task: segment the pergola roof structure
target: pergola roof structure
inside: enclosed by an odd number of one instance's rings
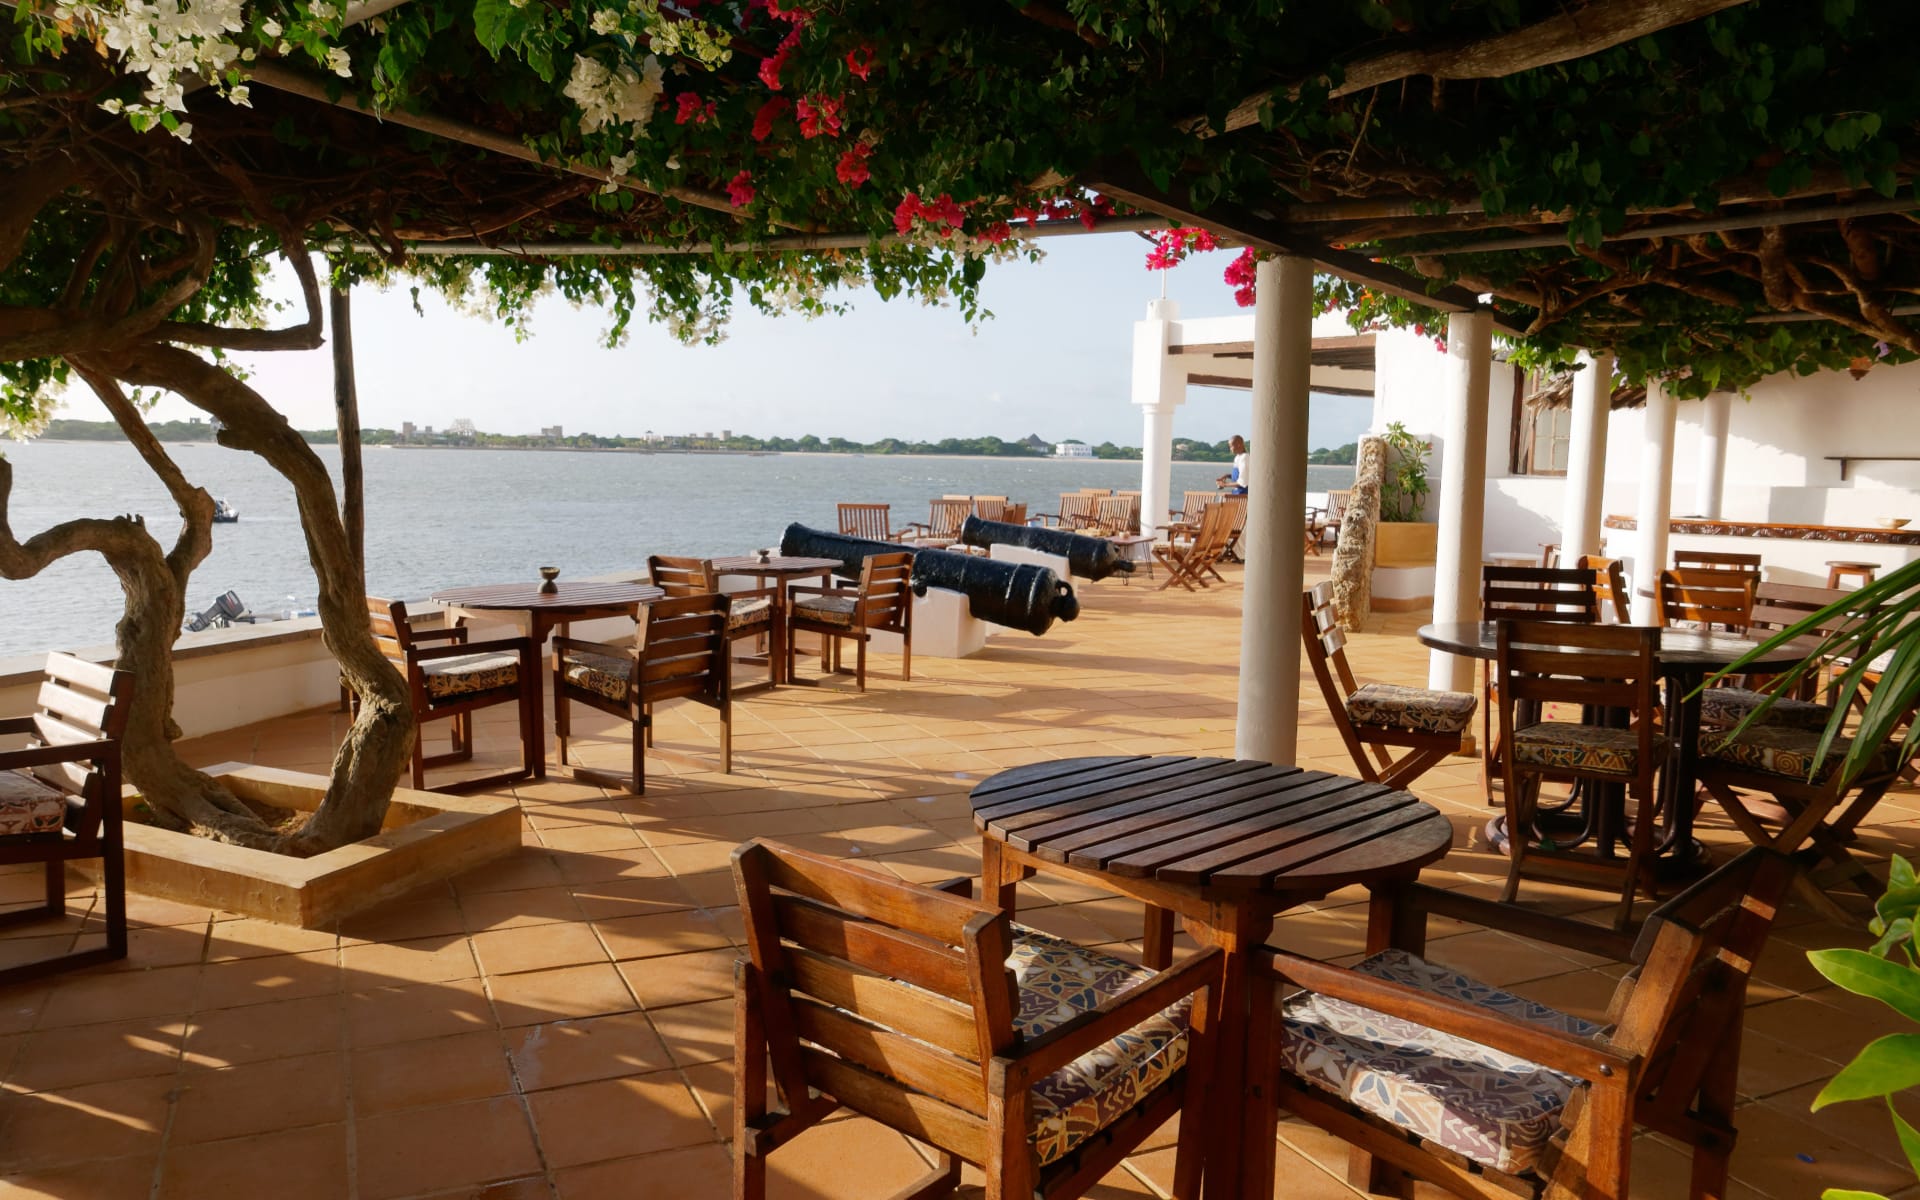
[[[1355,396],[1372,394],[1376,335],[1370,333],[1316,337],[1311,344],[1311,390],[1326,394]],[[1252,386],[1253,343],[1249,340],[1197,341],[1173,344],[1167,354],[1180,357],[1187,372],[1187,381],[1191,385],[1249,390]],[[1204,330],[1206,321],[1192,323]]]

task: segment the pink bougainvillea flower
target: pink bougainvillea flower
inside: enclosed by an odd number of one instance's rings
[[[910,192],[905,194],[895,211],[894,224],[897,234],[904,235],[910,230],[914,222],[923,212],[918,194]]]
[[[930,204],[924,205],[923,214],[929,221],[941,224],[951,229],[959,227],[964,220],[965,215],[964,206],[954,201],[949,194],[943,193]]]
[[[725,186],[731,204],[735,207],[744,207],[752,202],[758,192],[753,185],[750,170],[742,169]]]
[[[781,72],[801,39],[803,24],[796,23],[789,33],[779,43],[774,53],[762,60],[758,70],[758,77],[769,90],[782,91]]]
[[[845,57],[845,63],[850,73],[863,81],[868,79],[876,64],[877,53],[873,44],[864,43],[849,51]]]
[[[776,120],[792,107],[791,102],[781,97],[776,97],[764,103],[756,112],[751,131],[751,135],[756,142],[763,142],[771,135]]]
[[[1039,212],[1034,207],[1023,205],[1016,205],[1013,210],[1013,217],[1031,224],[1039,219]]]
[[[803,97],[795,102],[795,109],[803,138],[810,139],[826,134],[838,135],[841,131],[843,102],[842,98],[818,95],[811,97]]]
[[[872,175],[866,161],[871,156],[871,148],[863,143],[857,143],[844,153],[836,164],[836,175],[841,182],[857,187],[869,180]]]

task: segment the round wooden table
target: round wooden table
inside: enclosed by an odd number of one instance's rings
[[[1017,884],[1040,868],[1147,904],[1146,961],[1155,969],[1170,965],[1173,915],[1199,942],[1225,951],[1224,981],[1220,989],[1206,1172],[1207,1197],[1271,1196],[1277,1111],[1268,1082],[1247,1069],[1274,1037],[1272,1006],[1249,1006],[1248,958],[1268,937],[1277,913],[1357,883],[1372,890],[1367,948],[1384,950],[1397,926],[1400,887],[1449,851],[1452,825],[1438,810],[1408,793],[1342,776],[1247,760],[1160,756],[1074,758],[1013,768],[981,782],[969,798],[983,839],[983,896],[1012,913]]]
[[[841,560],[817,557],[772,555],[763,562],[755,554],[710,559],[716,576],[752,577],[762,587],[769,578],[775,581],[772,620],[785,636],[788,606],[787,584],[817,577],[824,582],[833,570],[843,565]],[[770,653],[770,678],[777,683],[786,683],[784,655]]]
[[[1658,659],[1665,686],[1666,729],[1674,742],[1662,780],[1662,802],[1669,815],[1667,831],[1661,839],[1658,869],[1684,876],[1700,861],[1692,835],[1701,717],[1700,691],[1707,676],[1732,664],[1763,645],[1762,641],[1726,632],[1670,628],[1662,630]],[[1428,624],[1417,631],[1418,640],[1429,647],[1464,656],[1491,660],[1498,656],[1498,621]],[[1803,660],[1813,647],[1811,642],[1793,642],[1752,663],[1753,671],[1764,674],[1784,670]]]

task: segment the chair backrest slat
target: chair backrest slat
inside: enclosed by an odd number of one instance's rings
[[[1181,518],[1183,522],[1197,523],[1201,518],[1207,505],[1216,502],[1220,497],[1218,490],[1188,490],[1183,493],[1183,504]]]
[[[858,588],[857,606],[861,624],[867,629],[896,629],[903,626],[912,600],[909,587],[913,556],[907,553],[871,555],[863,561]]]
[[[71,745],[102,741],[120,743],[128,723],[134,678],[131,672],[101,666],[57,651],[48,655],[33,717],[35,733],[27,740],[32,747]],[[27,769],[40,781],[87,803],[83,811],[70,808],[69,831],[79,837],[92,837],[97,830],[103,803],[119,803],[119,795],[106,795],[109,780],[106,765],[100,760],[41,764]]]
[[[1752,553],[1675,549],[1672,554],[1672,568],[1693,568],[1734,571],[1752,575],[1757,581],[1762,571],[1762,555]]]
[[[1008,503],[998,519],[1011,524],[1026,524],[1028,517],[1028,504],[1022,503]]]
[[[1735,632],[1743,632],[1750,626],[1754,600],[1755,577],[1744,572],[1714,567],[1687,567],[1662,571],[1658,583],[1658,596],[1663,619],[1669,625],[1690,621],[1708,628],[1718,625]]]
[[[1625,584],[1622,560],[1601,556],[1583,555],[1577,560],[1576,569],[1592,574],[1594,591],[1601,618],[1617,624],[1628,624],[1630,619],[1630,597]]]
[[[1637,714],[1653,713],[1655,688],[1660,678],[1657,660],[1659,629],[1627,626],[1585,625],[1547,620],[1515,619],[1500,621],[1498,636],[1498,660],[1502,685],[1503,722],[1517,701],[1560,702],[1628,709]],[[1652,721],[1642,721],[1643,741],[1650,741]],[[1642,745],[1642,759],[1647,760],[1650,746]]]
[[[795,1032],[802,1038],[877,1075],[894,1078],[912,1088],[980,1116],[985,1116],[980,1065],[857,1019],[839,1007],[818,1002],[803,996],[792,998]]]
[[[1482,568],[1481,602],[1483,620],[1516,618],[1537,621],[1591,624],[1600,619],[1594,574],[1587,570],[1537,567],[1486,566]]]
[[[1102,530],[1112,533],[1124,533],[1128,531],[1134,516],[1135,500],[1122,496],[1099,498],[1097,509],[1097,522]]]
[[[649,580],[653,586],[659,587],[671,598],[714,593],[719,591],[711,560],[691,557],[655,556],[648,558]]]
[[[1061,493],[1061,505],[1059,515],[1062,524],[1070,528],[1097,520],[1101,501],[1107,494],[1104,490],[1099,492]]]
[[[840,503],[838,507],[839,533],[879,540],[889,540],[893,534],[890,517],[890,504]]]
[[[949,498],[937,499],[930,502],[929,525],[931,536],[942,538],[958,538],[961,526],[974,507],[972,500],[964,497],[956,499]]]
[[[771,899],[776,925],[784,939],[813,948],[836,959],[959,1001],[970,1000],[969,977],[964,958],[949,946],[869,920],[853,916],[840,909],[799,896],[775,894]]]
[[[655,601],[648,605],[636,700],[644,704],[684,696],[721,697],[727,688],[729,669],[726,635],[728,600],[715,592]]]
[[[786,946],[785,953],[794,990],[811,995],[837,1007],[862,1014],[880,1024],[900,1029],[912,1024],[918,1037],[953,1054],[975,1059],[979,1053],[979,1039],[972,1007],[927,990],[916,988],[826,954],[798,946]]]
[[[972,496],[973,514],[983,520],[1000,522],[1005,519],[1009,499],[1005,496]]]

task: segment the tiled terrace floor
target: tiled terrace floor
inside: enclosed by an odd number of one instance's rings
[[[556,779],[519,789],[526,843],[516,855],[324,931],[287,928],[136,896],[130,961],[0,993],[0,1194],[90,1200],[274,1197],[278,1200],[697,1198],[726,1195],[730,1073],[730,968],[739,931],[725,862],[738,841],[763,835],[878,864],[913,881],[975,872],[978,852],[965,795],[978,780],[1012,764],[1083,753],[1231,753],[1241,588],[1233,570],[1228,585],[1198,596],[1109,583],[1086,588],[1086,615],[1040,639],[1002,633],[970,661],[918,660],[911,684],[880,674],[863,696],[844,683],[756,695],[736,705],[735,775],[700,769],[712,730],[667,712],[658,745],[689,757],[658,760],[646,798],[621,797]],[[1824,1185],[1916,1194],[1884,1114],[1863,1104],[1808,1114],[1808,1100],[1855,1048],[1896,1025],[1888,1012],[1822,985],[1803,950],[1865,939],[1790,910],[1760,965],[1747,1025],[1734,1197],[1815,1197]],[[906,1138],[848,1117],[819,1128],[774,1157],[775,1194],[790,1200],[858,1200],[888,1195],[924,1168]],[[1432,956],[1566,1009],[1592,1014],[1610,995],[1618,967],[1483,931],[1456,930],[1431,942]],[[345,718],[319,711],[188,744],[188,761],[246,760],[323,772]],[[1460,759],[1430,773],[1417,790],[1455,818],[1458,848],[1428,878],[1487,892],[1502,867],[1473,834],[1484,819],[1474,762]],[[1025,920],[1062,936],[1130,951],[1140,923],[1131,906],[1040,876],[1022,900]],[[1362,946],[1360,896],[1342,894],[1280,918],[1273,940],[1294,950],[1343,960]],[[1342,1147],[1307,1127],[1283,1125],[1278,1196],[1345,1197]],[[1425,682],[1410,616],[1379,619],[1350,651],[1363,674],[1392,681]],[[1683,1196],[1686,1161],[1673,1147],[1644,1137],[1636,1147],[1635,1197]],[[1160,1195],[1172,1170],[1165,1132],[1102,1185],[1101,1197]],[[1868,847],[1920,845],[1920,803],[1906,790],[1888,799],[1862,837]],[[63,948],[80,935],[92,893],[76,881],[69,925],[0,941],[0,963]],[[1303,764],[1350,770],[1309,680],[1303,691]],[[0,903],[31,898],[32,877],[0,877]],[[1530,894],[1579,908],[1602,898],[1535,886]],[[482,724],[483,748],[503,757],[501,724]],[[611,740],[588,749],[616,764],[625,747]],[[1709,816],[1707,837],[1731,846],[1732,831]]]

